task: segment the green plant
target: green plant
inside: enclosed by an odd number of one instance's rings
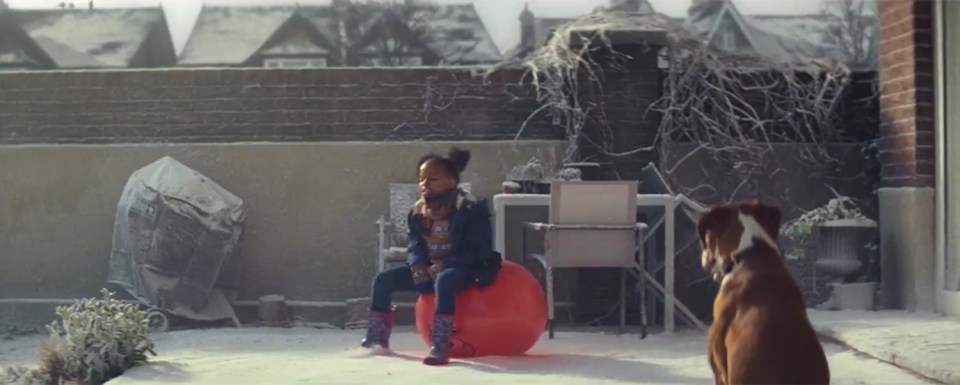
[[[796,258],[804,258],[804,250],[809,244],[812,230],[815,226],[829,221],[847,219],[867,219],[852,199],[844,196],[839,197],[832,199],[826,204],[813,210],[806,212],[798,218],[787,223],[781,232],[790,242],[792,247],[788,250],[788,254]]]
[[[59,306],[55,312],[61,319],[46,326],[50,334],[50,341],[41,350],[41,370],[49,375],[55,382],[72,381],[90,385],[101,384],[120,375],[129,368],[147,361],[147,354],[155,355],[153,342],[148,337],[147,321],[145,312],[139,309],[137,305],[115,299],[113,293],[103,288],[101,292],[103,299],[83,299],[69,306]]]

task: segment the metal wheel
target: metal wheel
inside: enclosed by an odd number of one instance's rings
[[[166,332],[169,328],[169,319],[166,314],[162,311],[157,309],[151,309],[147,311],[146,318],[148,322],[148,332],[153,333],[159,333]]]

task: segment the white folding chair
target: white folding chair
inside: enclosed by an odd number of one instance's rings
[[[549,223],[524,223],[523,248],[523,258],[527,259],[526,246],[526,230],[543,232],[545,241],[545,253],[528,255],[541,263],[545,270],[545,286],[547,299],[549,339],[554,337],[554,315],[553,270],[557,268],[622,268],[621,283],[620,332],[624,331],[626,315],[626,276],[629,270],[643,268],[642,232],[646,229],[646,224],[636,222],[638,182],[634,181],[556,181],[551,184],[551,193],[548,219]],[[642,335],[646,337],[646,324],[645,303],[641,303]],[[644,274],[639,274],[641,287],[645,287]],[[641,302],[645,302],[644,290],[641,290]]]

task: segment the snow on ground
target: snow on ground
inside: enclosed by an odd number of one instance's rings
[[[825,311],[809,310],[810,318],[819,333],[840,341],[859,351],[903,367],[908,367],[917,372],[948,384],[960,384],[960,323],[957,319],[929,313],[897,311]]]
[[[30,335],[28,336],[15,337],[10,340],[0,340],[0,368],[18,365],[32,366],[37,362],[39,347],[42,342],[46,341],[46,338],[39,335]]]
[[[704,334],[695,332],[686,332],[673,335],[652,335],[643,341],[636,335],[617,336],[597,333],[558,332],[555,340],[542,339],[526,357],[487,357],[455,361],[448,367],[426,367],[419,362],[426,350],[419,336],[409,328],[397,330],[392,341],[394,356],[371,356],[356,347],[362,336],[360,331],[322,330],[304,328],[286,329],[262,329],[252,328],[178,331],[154,336],[159,356],[153,358],[151,364],[130,370],[123,376],[108,383],[112,385],[185,384],[317,384],[334,382],[338,384],[418,384],[433,383],[456,384],[565,384],[712,384],[712,376],[705,357]],[[835,345],[827,344],[834,381],[838,384],[918,384],[924,381],[895,367],[843,350]],[[29,347],[42,339],[30,337],[0,343],[0,366],[31,363],[36,349]]]

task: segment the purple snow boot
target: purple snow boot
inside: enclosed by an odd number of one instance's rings
[[[366,335],[360,346],[366,348],[373,349],[379,346],[384,349],[389,349],[389,340],[394,321],[393,316],[393,311],[387,312],[378,312],[370,311],[367,323],[367,330]]]
[[[449,361],[449,355],[452,344],[450,342],[450,337],[453,330],[453,317],[448,315],[436,315],[434,318],[431,340],[433,345],[428,356],[424,359],[423,363],[430,366],[446,365]]]

